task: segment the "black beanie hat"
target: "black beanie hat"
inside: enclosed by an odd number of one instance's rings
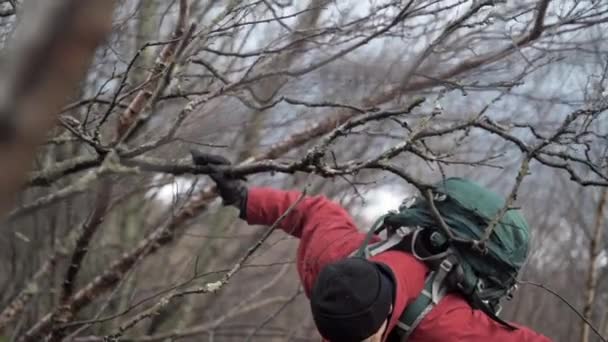
[[[312,291],[310,300],[312,315],[319,333],[326,339],[332,342],[357,342],[369,337],[379,330],[388,317],[393,303],[394,283],[394,277],[390,269],[385,265],[367,260],[363,258],[347,258],[328,265],[322,269],[318,276]]]

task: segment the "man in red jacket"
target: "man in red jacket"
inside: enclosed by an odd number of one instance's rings
[[[263,187],[246,187],[242,180],[230,178],[221,170],[230,163],[224,158],[192,150],[192,156],[195,164],[208,166],[211,171],[210,176],[215,181],[224,205],[231,205],[240,209],[240,217],[253,225],[272,225],[291,207],[290,211],[277,226],[287,233],[300,239],[297,255],[297,269],[306,294],[310,301],[313,318],[319,333],[327,340],[333,342],[360,342],[401,341],[399,317],[404,310],[421,292],[429,270],[425,264],[406,252],[391,250],[376,255],[369,259],[349,257],[363,242],[365,234],[359,231],[350,215],[339,205],[321,196],[307,196],[299,201],[301,193],[294,191],[284,191]],[[459,294],[447,294],[430,313],[426,315],[407,340],[414,342],[485,341],[499,342],[516,341],[549,342],[548,338],[525,327],[511,330],[493,320],[480,310],[475,310]]]

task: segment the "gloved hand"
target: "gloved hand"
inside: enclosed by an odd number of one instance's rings
[[[209,154],[194,150],[190,150],[192,158],[194,164],[207,167],[212,171],[208,174],[216,184],[219,194],[222,200],[223,205],[230,205],[235,207],[240,210],[240,217],[245,220],[247,195],[248,190],[243,178],[233,178],[226,174],[226,172],[222,170],[222,167],[228,167],[232,165],[230,161],[219,155]]]

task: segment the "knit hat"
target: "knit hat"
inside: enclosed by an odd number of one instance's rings
[[[328,265],[322,269],[318,276],[312,291],[310,303],[314,321],[319,332],[324,338],[332,342],[356,342],[361,341],[377,332],[388,318],[393,301],[395,286],[394,277],[391,270],[384,264],[369,261],[363,258],[353,257],[338,261]]]

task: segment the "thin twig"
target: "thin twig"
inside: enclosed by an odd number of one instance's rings
[[[608,342],[593,325],[593,324],[568,301],[563,297],[553,290],[542,284],[530,281],[521,280],[517,282],[525,285],[532,285],[536,287],[540,288],[552,294],[559,299],[564,303],[582,320],[589,326],[602,342]]]
[[[236,274],[251,255],[266,241],[279,225],[301,201],[306,196],[306,187],[301,193],[298,199],[266,230],[262,236],[256,243],[249,247],[247,251],[219,281],[205,284],[205,285],[193,289],[175,292],[165,296],[152,307],[144,312],[136,316],[121,326],[116,333],[105,337],[110,340],[115,340],[124,334],[124,332],[131,328],[141,321],[154,315],[160,310],[171,302],[175,298],[191,294],[199,294],[215,292],[219,291],[222,287],[226,285],[232,277]]]

